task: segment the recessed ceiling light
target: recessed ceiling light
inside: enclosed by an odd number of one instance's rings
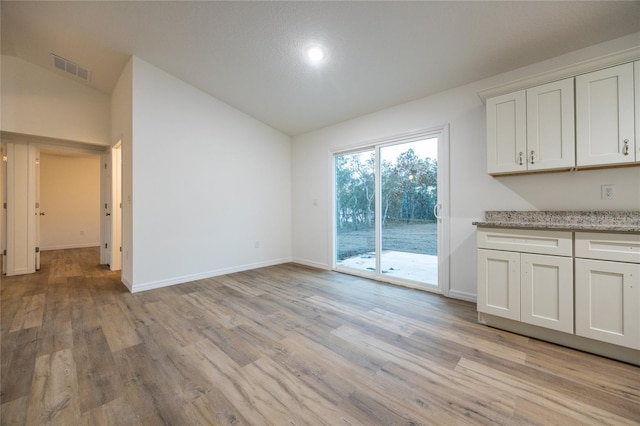
[[[307,49],[306,53],[309,60],[314,63],[318,63],[322,61],[325,57],[325,53],[323,49],[317,46],[314,46]]]

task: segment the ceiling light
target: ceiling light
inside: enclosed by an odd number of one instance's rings
[[[307,49],[307,56],[311,62],[317,63],[322,61],[325,57],[325,52],[319,47],[315,46]]]

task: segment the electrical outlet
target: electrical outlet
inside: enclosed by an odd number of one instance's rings
[[[258,240],[256,240],[254,244],[255,248],[260,248],[260,241]]]
[[[614,199],[615,197],[615,185],[611,184],[601,185],[601,199],[605,200],[608,199]]]
[[[80,235],[83,236],[85,235],[85,231],[84,230],[80,230]]]

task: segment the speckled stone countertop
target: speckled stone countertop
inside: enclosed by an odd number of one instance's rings
[[[630,210],[628,211],[485,211],[485,222],[474,222],[472,224],[480,227],[511,228],[551,230],[582,231],[640,233],[640,210]]]

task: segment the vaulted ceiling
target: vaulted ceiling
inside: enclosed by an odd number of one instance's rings
[[[130,55],[135,55],[288,135],[296,135],[527,65],[591,45],[640,31],[640,1],[508,1],[496,2],[474,1],[303,1],[297,2],[255,1],[108,1],[57,2],[53,1],[1,1],[2,52],[61,73],[53,67],[51,52],[87,68],[92,72],[89,86],[110,94]],[[305,59],[304,50],[314,44],[323,45],[328,55],[321,64],[311,64]]]

